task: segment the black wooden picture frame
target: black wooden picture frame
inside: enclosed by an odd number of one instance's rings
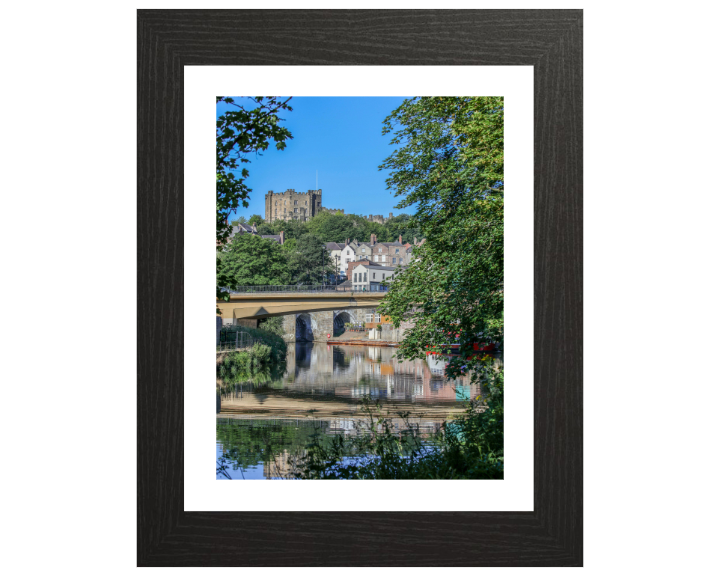
[[[139,10],[138,15],[138,269],[137,564],[145,566],[581,566],[583,545],[582,324],[583,221],[582,216],[582,10]],[[187,512],[183,511],[183,347],[169,344],[183,342],[183,99],[184,65],[398,65],[409,66],[440,65],[478,65],[529,65],[534,67],[534,304],[534,512]]]

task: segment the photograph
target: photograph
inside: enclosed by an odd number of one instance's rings
[[[397,479],[453,479],[504,480],[504,96],[371,97],[216,96],[216,480]]]

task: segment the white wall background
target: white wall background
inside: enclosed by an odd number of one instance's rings
[[[709,3],[689,0],[679,5],[607,0],[602,2],[555,2],[550,6],[585,9],[585,424],[585,574],[709,574],[716,571],[717,464],[718,348],[718,151],[717,34]],[[3,157],[0,235],[4,249],[2,403],[4,506],[5,541],[3,563],[8,574],[66,570],[78,574],[125,574],[135,567],[135,91],[135,7],[201,7],[199,2],[157,1],[150,3],[45,2],[8,4],[3,13],[4,90],[1,95]],[[107,295],[125,301],[115,319],[112,370],[107,370],[107,348],[89,338],[84,321],[102,295],[77,288],[100,285]],[[415,2],[362,2],[357,7],[497,7],[539,8],[536,2]],[[57,302],[43,319],[31,314],[31,303],[52,287]],[[98,453],[113,461],[113,474],[95,475],[88,463]],[[31,342],[40,326],[52,336],[52,345],[39,354]],[[256,7],[256,3],[218,1],[202,7]],[[543,573],[579,573],[579,569],[545,569]],[[482,573],[525,573],[518,569],[486,570]],[[330,7],[330,2],[305,2],[306,7]],[[267,1],[265,7],[298,4]]]

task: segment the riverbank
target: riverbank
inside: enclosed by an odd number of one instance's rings
[[[399,345],[397,342],[376,340],[364,339],[341,340],[335,339],[331,339],[327,341],[327,345],[359,346],[369,346],[392,347],[396,347]]]

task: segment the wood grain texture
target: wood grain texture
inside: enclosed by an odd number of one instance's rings
[[[296,10],[140,10],[138,22],[138,566],[581,566],[582,560],[582,12],[578,10]],[[187,513],[183,511],[183,350],[166,343],[183,341],[183,73],[185,65],[532,65],[535,75],[535,511],[523,513],[298,513]]]

